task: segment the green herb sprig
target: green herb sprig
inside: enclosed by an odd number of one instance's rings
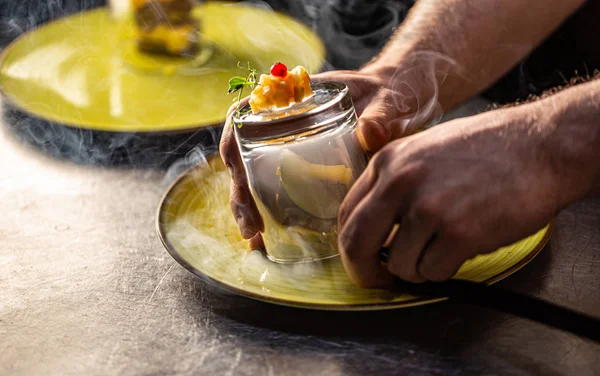
[[[228,94],[238,92],[237,98],[233,99],[239,103],[236,110],[236,114],[239,118],[241,109],[240,106],[240,101],[241,101],[244,88],[248,86],[252,91],[258,84],[258,73],[256,69],[252,69],[248,61],[246,67],[242,66],[240,62],[236,64],[238,68],[248,71],[248,75],[246,78],[239,76],[235,76],[229,79],[229,83]],[[238,126],[240,129],[243,125],[239,122]]]
[[[248,71],[248,75],[246,78],[239,76],[235,76],[230,78],[229,82],[228,95],[238,91],[237,102],[241,101],[243,91],[245,87],[249,87],[252,91],[258,84],[258,73],[256,69],[252,69],[249,62],[247,62],[247,67],[241,66],[239,61],[237,64],[238,68],[243,69]]]

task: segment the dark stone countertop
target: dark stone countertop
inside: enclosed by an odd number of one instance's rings
[[[269,305],[226,294],[189,274],[165,252],[155,232],[155,213],[160,198],[174,174],[165,172],[80,166],[47,157],[14,141],[8,128],[0,127],[0,340],[0,375],[168,375],[172,374],[243,375],[361,375],[379,374],[440,375],[542,375],[600,375],[600,345],[515,317],[468,306],[446,303],[393,311],[353,313],[314,312]],[[600,317],[600,201],[587,201],[568,208],[557,218],[555,230],[548,246],[532,263],[500,284],[505,287],[542,297]]]

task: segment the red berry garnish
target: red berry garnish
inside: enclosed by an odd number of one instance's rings
[[[273,64],[270,70],[271,75],[278,77],[284,78],[287,74],[287,69],[286,65],[280,62],[275,62],[277,63]]]

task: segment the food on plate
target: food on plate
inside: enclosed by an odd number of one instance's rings
[[[251,69],[249,63],[247,67],[237,66],[243,69],[246,69],[249,73],[246,78],[240,76],[232,77],[229,82],[229,89],[228,93],[238,92],[238,101],[241,100],[244,87],[249,86],[252,90],[249,100],[249,104],[253,114],[257,114],[263,112],[273,111],[289,107],[296,103],[299,103],[314,95],[311,85],[310,78],[306,70],[303,66],[297,66],[288,72],[287,65],[277,61],[270,69],[270,74],[263,74],[257,79],[258,74],[255,69]]]
[[[314,95],[310,83],[310,78],[304,67],[298,66],[288,72],[287,67],[283,64],[277,61],[272,67],[269,75],[262,74],[257,85],[251,93],[249,103],[254,114],[264,111],[268,111],[289,106],[301,102],[306,98]]]
[[[193,5],[191,0],[131,0],[138,30],[137,37],[138,47],[142,52],[184,57],[193,55],[198,51],[199,47],[198,39],[199,21],[192,16]]]

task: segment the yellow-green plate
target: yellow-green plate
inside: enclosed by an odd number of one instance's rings
[[[120,132],[159,132],[192,129],[221,123],[234,96],[226,94],[229,77],[245,73],[236,67],[238,61],[249,61],[254,68],[265,73],[274,61],[282,61],[290,66],[303,65],[311,72],[319,71],[324,61],[324,48],[319,38],[306,26],[284,15],[247,5],[209,2],[194,9],[194,13],[202,22],[202,41],[207,45],[198,59],[207,61],[196,69],[179,71],[178,67],[188,64],[182,59],[136,56],[132,44],[133,21],[129,18],[123,21],[113,20],[105,8],[69,16],[43,26],[26,34],[4,49],[0,63],[0,88],[11,103],[25,112],[51,122],[103,131]]]
[[[329,310],[373,310],[405,307],[436,302],[444,299],[427,299],[379,290],[362,289],[354,286],[345,274],[339,257],[321,262],[289,265],[272,263],[257,251],[248,251],[246,243],[239,235],[237,226],[229,210],[228,198],[230,177],[219,157],[212,156],[206,164],[187,171],[176,180],[165,195],[158,211],[158,233],[165,247],[176,260],[191,272],[236,293],[255,299],[291,306]],[[534,258],[546,243],[550,234],[550,224],[530,237],[490,254],[472,259],[463,265],[455,277],[480,282],[494,283],[506,277],[522,267]]]

